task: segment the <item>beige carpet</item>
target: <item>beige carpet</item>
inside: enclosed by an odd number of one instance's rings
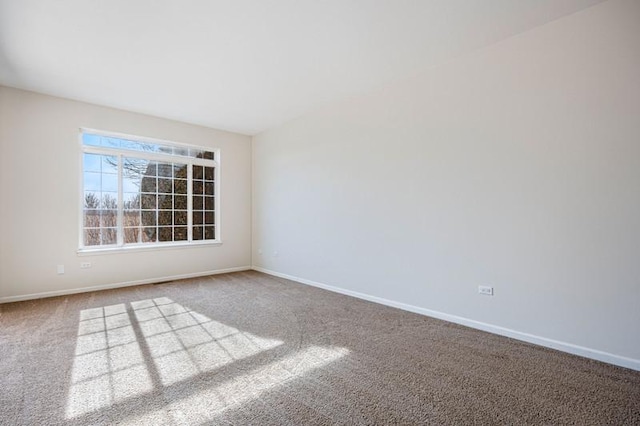
[[[253,272],[243,272],[182,281],[0,305],[0,423],[4,425],[100,424],[196,425],[203,424],[301,425],[307,424],[546,424],[610,425],[640,424],[640,373],[539,347]]]

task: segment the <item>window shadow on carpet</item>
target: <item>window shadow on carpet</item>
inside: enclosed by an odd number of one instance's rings
[[[273,351],[283,345],[283,341],[258,336],[217,321],[177,303],[166,297],[161,297],[84,310],[80,312],[76,348],[65,414],[68,420],[81,422],[104,415],[111,419],[117,418],[137,422],[148,417],[153,418],[155,411],[161,410],[164,417],[169,413],[173,419],[164,419],[181,423],[196,424],[210,421],[223,412],[254,400],[262,395],[343,357],[350,352],[344,348],[312,346]],[[160,394],[163,403],[158,405],[157,398]],[[144,403],[156,398],[155,404]]]

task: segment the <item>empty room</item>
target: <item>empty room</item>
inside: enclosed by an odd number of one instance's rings
[[[0,425],[640,425],[640,1],[636,0],[109,0],[0,0]]]

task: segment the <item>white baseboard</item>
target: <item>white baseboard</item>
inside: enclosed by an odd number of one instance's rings
[[[204,276],[251,270],[251,266],[238,267],[178,275],[161,277],[102,285],[78,288],[60,290],[22,295],[14,296],[0,297],[0,304],[14,302],[58,296],[118,288],[139,285],[156,283]]]
[[[394,301],[317,282],[266,269],[253,265],[252,269],[260,272],[338,293],[381,304],[466,326],[472,328],[546,347],[615,365],[635,370],[640,371],[640,360],[621,356],[589,348],[547,338],[526,333],[462,317]]]

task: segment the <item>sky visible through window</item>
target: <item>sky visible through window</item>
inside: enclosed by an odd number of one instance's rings
[[[208,160],[214,160],[215,156],[214,152],[192,147],[170,145],[170,144],[153,143],[149,142],[135,141],[123,138],[99,135],[90,133],[83,133],[83,145],[90,146],[112,148],[143,152],[163,153],[166,154],[196,158],[200,158]]]

